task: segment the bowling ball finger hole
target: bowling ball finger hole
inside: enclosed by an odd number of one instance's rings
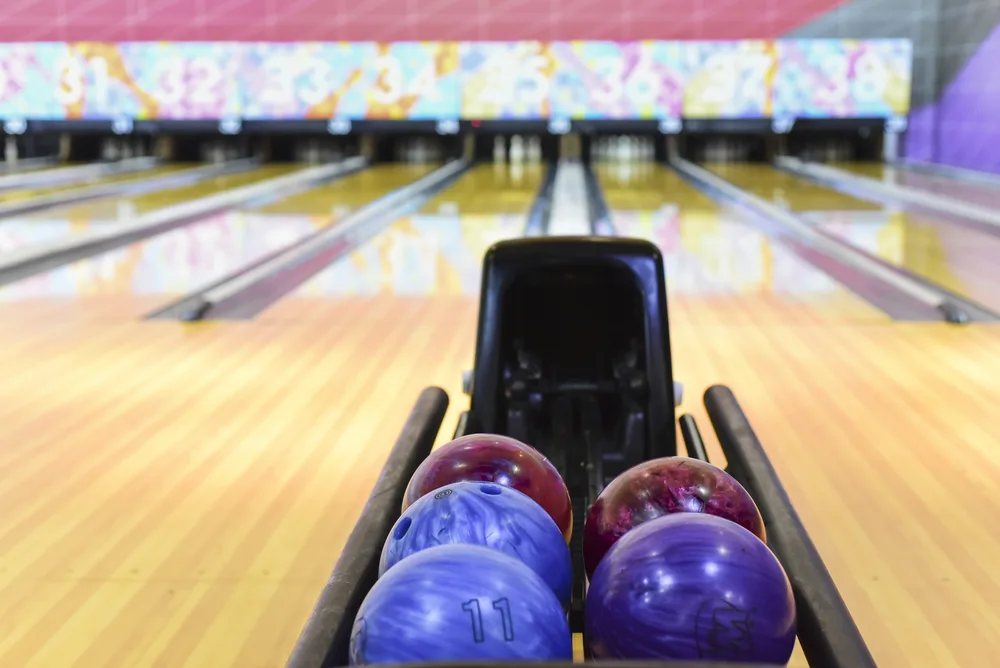
[[[497,485],[487,484],[489,485],[482,485],[480,489],[481,492],[488,495],[502,495],[502,489]]]
[[[396,540],[400,540],[406,535],[412,524],[412,519],[408,517],[401,520],[396,527],[393,533],[393,538]]]

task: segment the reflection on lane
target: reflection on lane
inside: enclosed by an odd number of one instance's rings
[[[814,212],[804,216],[828,232],[878,257],[994,310],[1000,311],[1000,273],[997,269],[997,259],[1000,255],[1000,238],[970,229],[957,223],[904,213],[867,215],[856,212]]]
[[[137,316],[168,298],[185,294],[219,278],[328,224],[330,216],[262,215],[245,212],[227,212],[129,246],[113,250],[0,288],[0,302],[23,302],[60,299],[77,301],[114,296],[125,313]]]
[[[745,190],[778,206],[795,212],[806,211],[846,211],[850,210],[871,211],[882,210],[882,206],[842,194],[834,190],[816,184],[765,164],[711,163],[702,166],[718,176]]]
[[[881,163],[830,163],[830,166],[890,184],[900,185],[938,195],[957,199],[988,208],[1000,209],[1000,187],[964,181],[943,176],[897,168]]]
[[[264,179],[279,176],[290,171],[288,167],[284,166],[273,169],[257,169],[247,173],[217,178],[184,187],[128,198],[111,198],[81,205],[47,210],[32,216],[5,219],[0,226],[0,254],[25,247],[49,243],[79,235],[116,222],[128,222],[149,211],[218,193],[229,189],[248,185]]]
[[[456,183],[430,200],[419,213],[398,220],[374,238],[305,283],[289,297],[325,297],[387,293],[413,296],[478,295],[483,254],[494,242],[523,235],[527,216],[544,174],[544,168],[485,164],[476,166]]]
[[[67,207],[47,210],[23,219],[33,221],[49,220],[53,218],[79,220],[86,229],[86,225],[126,221],[154,210],[219,193],[223,191],[248,185],[303,169],[300,165],[265,165],[246,171],[216,177],[175,188],[158,190],[154,192],[128,197],[111,197]]]
[[[89,298],[114,297],[126,314],[135,315],[150,307],[150,300],[168,301],[215,281],[243,266],[333,223],[352,208],[365,203],[428,172],[422,167],[383,166],[360,172],[282,200],[252,209],[228,212],[131,245],[42,274],[0,289],[0,300],[9,302],[48,299],[70,299],[81,302]],[[36,243],[72,233],[74,222],[51,220],[27,223],[19,227],[22,233],[19,242]],[[11,237],[0,226],[0,250],[11,245]]]
[[[126,183],[165,175],[188,169],[192,169],[202,165],[182,164],[170,164],[151,169],[114,175],[96,176],[83,180],[75,180],[69,183],[62,183],[51,186],[45,186],[23,189],[3,190],[0,194],[0,203],[7,204],[24,201],[32,198],[62,193],[69,194],[76,191],[98,185],[105,185],[115,183]]]
[[[833,303],[843,304],[846,312],[870,314],[874,318],[882,318],[879,314],[829,276],[801,259],[793,252],[742,220],[736,211],[719,207],[713,200],[689,184],[673,171],[657,165],[647,165],[631,172],[597,170],[619,235],[646,239],[656,244],[664,254],[668,292],[685,295],[731,295],[772,294],[799,301],[815,302],[828,310]]]
[[[262,214],[305,214],[316,215],[320,214],[333,215],[339,218],[383,195],[391,191],[409,184],[434,170],[435,166],[415,165],[379,165],[361,171],[290,197],[274,201],[265,201],[255,206],[252,210]]]
[[[887,209],[867,210],[835,205],[859,201],[770,167],[751,165],[733,165],[726,168],[713,167],[713,171],[739,175],[733,181],[743,188],[745,183],[754,185],[747,189],[760,194],[783,188],[785,201],[804,218],[857,247],[993,309],[1000,309],[1000,272],[996,271],[996,258],[1000,256],[1000,239],[953,222]],[[804,190],[795,189],[800,183]]]
[[[428,201],[418,213],[425,214],[502,215],[509,214],[524,215],[529,211],[537,196],[546,167],[538,163],[512,164],[495,163],[476,166],[460,180]]]

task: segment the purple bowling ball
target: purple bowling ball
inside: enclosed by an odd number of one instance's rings
[[[786,665],[795,645],[796,615],[792,587],[776,556],[755,535],[732,521],[709,515],[681,512],[653,519],[627,532],[605,555],[591,579],[586,601],[585,640],[588,654],[597,659],[712,660]]]

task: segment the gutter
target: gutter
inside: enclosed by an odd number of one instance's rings
[[[817,228],[801,218],[743,190],[706,170],[683,159],[676,159],[671,163],[675,170],[715,199],[724,199],[752,213],[767,226],[767,231],[785,243],[802,258],[838,280],[857,294],[896,319],[943,319],[952,324],[966,324],[971,321],[986,322],[1000,322],[1000,315],[980,305],[867,253]]]
[[[523,235],[529,237],[547,236],[550,224],[552,212],[553,194],[555,179],[558,168],[558,163],[550,163],[528,215]]]
[[[947,215],[951,219],[959,218],[982,224],[993,234],[1000,234],[1000,211],[977,205],[953,198],[934,194],[900,185],[890,184],[874,179],[853,174],[839,169],[816,163],[804,162],[796,158],[786,157],[778,157],[775,162],[778,167],[794,174],[846,193],[870,199],[875,198],[880,202],[888,201],[918,207]]]
[[[585,163],[583,167],[586,183],[586,193],[591,235],[617,236],[612,217],[603,194],[603,190],[590,164]]]
[[[967,183],[973,183],[1000,188],[1000,175],[941,164],[910,160],[900,160],[890,163],[893,167],[947,178]]]
[[[139,157],[114,162],[96,163],[38,171],[34,171],[23,173],[15,173],[0,177],[0,190],[22,189],[44,187],[71,183],[98,177],[150,170],[160,164],[159,159],[152,157]]]
[[[194,184],[210,178],[247,171],[260,163],[253,159],[244,159],[190,169],[132,182],[101,184],[4,204],[0,202],[0,224],[6,218],[32,213],[47,209],[76,204],[112,196],[125,195],[136,195],[154,191],[183,186],[187,183]]]
[[[368,163],[362,158],[352,158],[339,163],[300,170],[294,173],[156,210],[141,216],[128,223],[100,227],[86,233],[49,243],[32,245],[0,256],[0,286],[141,240],[177,228],[208,216],[240,206],[248,201],[273,192],[288,196],[361,170]]]
[[[189,322],[211,319],[251,319],[329,266],[381,232],[394,221],[417,210],[432,197],[458,180],[472,165],[463,159],[454,161],[415,181],[374,200],[333,225],[318,231],[278,251],[247,265],[167,306],[147,315],[146,319],[178,319]]]

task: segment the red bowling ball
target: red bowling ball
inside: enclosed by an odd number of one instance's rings
[[[513,488],[527,495],[540,505],[552,518],[568,543],[572,530],[572,508],[568,489],[555,467],[537,450],[515,439],[495,434],[469,434],[445,444],[433,452],[416,470],[407,487],[404,497],[403,510],[427,493],[446,485],[461,481],[478,481],[491,482]]]
[[[602,492],[589,510],[584,527],[583,547],[585,567],[588,577],[592,577],[600,561],[615,542],[635,526],[664,515],[682,512],[704,513],[732,521],[742,526],[766,542],[766,533],[761,515],[753,499],[738,481],[719,467],[696,459],[678,456],[651,460],[631,468],[614,479]]]

